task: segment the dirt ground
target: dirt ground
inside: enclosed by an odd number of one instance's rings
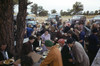
[[[46,16],[44,17],[36,17],[36,21],[37,19],[39,23],[40,21],[40,23],[45,21],[48,17]],[[73,17],[71,16],[62,16],[61,19],[62,17],[62,22],[63,22]],[[88,15],[90,16],[86,16],[87,20],[87,21],[95,16],[96,15]]]

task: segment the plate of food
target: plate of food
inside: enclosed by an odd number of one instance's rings
[[[37,51],[41,51],[42,49],[42,47],[37,47],[36,49]]]
[[[49,52],[50,51],[44,51],[43,54],[43,56],[47,56]]]
[[[15,59],[7,59],[9,60],[5,60],[4,59],[3,64],[10,65],[8,64],[13,64],[14,60]]]
[[[42,59],[44,59],[48,56],[42,56]]]

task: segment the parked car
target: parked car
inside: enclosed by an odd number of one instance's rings
[[[27,16],[26,19],[26,25],[31,24],[33,26],[37,24],[36,17],[31,16]]]
[[[100,15],[98,15],[89,20],[91,24],[96,23],[100,23]]]
[[[60,18],[62,17],[58,14],[50,14],[46,20],[47,21],[51,21],[52,19],[56,19],[56,15],[57,16]]]
[[[29,14],[31,15],[27,15],[26,18],[26,25],[31,24],[32,25],[36,25],[38,21],[36,20],[36,16],[33,14]],[[13,16],[14,20],[14,25],[16,25],[16,23],[17,15],[15,15]]]
[[[71,24],[85,24],[86,20],[86,17],[83,15],[75,15],[71,18],[73,19],[70,19]]]

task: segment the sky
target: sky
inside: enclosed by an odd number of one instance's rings
[[[61,11],[59,10],[67,11],[67,9],[72,9],[73,4],[77,1],[77,2],[81,2],[84,6],[84,11],[89,11],[87,10],[92,11],[99,10],[100,8],[100,0],[28,0],[34,3],[33,4],[35,3],[39,5],[39,6],[43,6],[44,9],[49,11],[50,13],[52,9],[56,9],[58,13],[59,12]]]
[[[60,10],[67,11],[68,9],[72,9],[74,3],[75,5],[75,2],[81,2],[82,3],[84,7],[84,11],[92,11],[99,10],[100,8],[100,0],[30,0],[28,1],[33,2],[31,5],[35,3],[39,5],[37,6],[43,6],[44,9],[49,11],[50,14],[52,9],[56,9],[57,13],[60,13]],[[15,7],[14,11],[17,12],[18,12],[18,6],[15,6]],[[30,14],[32,12],[30,11],[31,9],[29,6],[27,10]]]

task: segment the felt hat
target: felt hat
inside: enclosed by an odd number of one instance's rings
[[[97,33],[98,31],[95,27],[92,31],[93,33]]]
[[[69,38],[68,40],[67,38],[67,44],[71,44],[75,41],[74,40],[73,38]]]
[[[59,38],[58,43],[64,44],[65,42],[65,40],[64,39],[60,39]]]
[[[52,41],[48,40],[45,41],[45,46],[50,47],[52,47],[54,45]]]

